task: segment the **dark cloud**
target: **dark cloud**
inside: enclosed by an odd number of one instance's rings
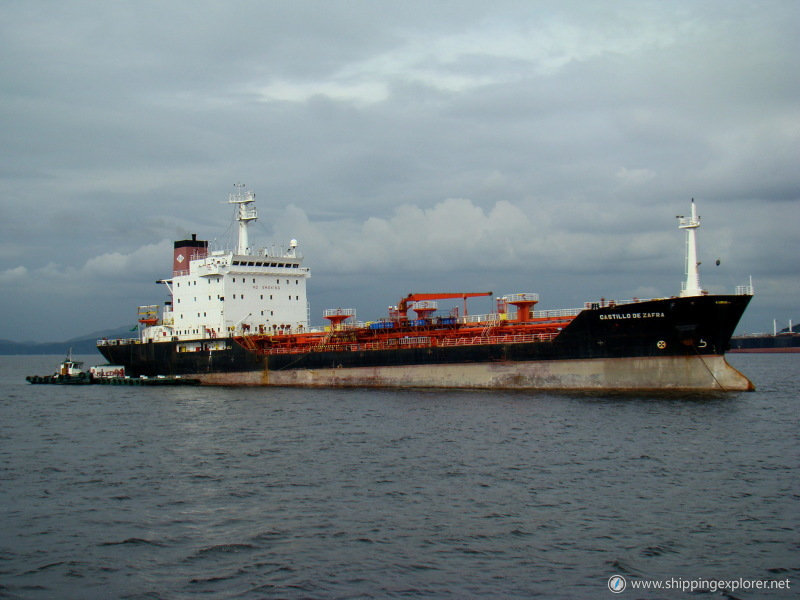
[[[577,306],[593,298],[669,295],[678,292],[683,270],[683,238],[673,219],[696,197],[704,220],[700,235],[703,285],[714,291],[729,291],[753,274],[757,292],[742,329],[766,329],[773,318],[795,318],[798,277],[795,224],[800,213],[800,147],[798,11],[792,2],[618,2],[610,6],[589,2],[254,2],[6,3],[0,7],[0,140],[3,156],[0,172],[0,274],[5,318],[0,338],[51,340],[132,321],[136,305],[159,301],[164,290],[150,282],[170,271],[170,240],[195,232],[221,245],[230,235],[226,194],[241,179],[257,192],[261,218],[253,234],[262,243],[298,238],[314,273],[310,288],[313,321],[326,306],[355,305],[364,318],[375,318],[405,293],[427,289],[537,291],[547,306]]]

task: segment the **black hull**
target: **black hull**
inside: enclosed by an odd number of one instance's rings
[[[266,358],[247,351],[231,339],[221,340],[225,343],[226,349],[214,350],[203,349],[193,352],[178,352],[178,342],[134,343],[127,340],[110,340],[98,346],[98,350],[111,364],[124,366],[127,374],[133,377],[145,376],[152,377],[159,375],[201,375],[215,373],[235,373],[255,371],[262,371],[266,366]]]
[[[506,363],[606,359],[720,356],[728,350],[732,334],[751,298],[745,295],[727,295],[653,300],[623,305],[589,309],[582,312],[552,341],[443,347],[438,346],[380,350],[291,353],[262,356],[246,350],[232,340],[226,340],[226,349],[178,352],[178,342],[137,343],[111,341],[97,347],[110,363],[123,365],[131,376],[228,374],[323,369],[346,369],[392,367],[419,365],[454,365],[476,363]],[[423,335],[425,330],[409,329],[409,335]],[[236,379],[220,377],[217,382],[236,383]]]

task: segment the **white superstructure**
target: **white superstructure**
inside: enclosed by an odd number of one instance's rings
[[[140,341],[149,342],[218,340],[247,332],[294,333],[308,330],[309,313],[305,283],[310,276],[310,270],[302,265],[303,259],[297,248],[297,240],[291,240],[285,249],[265,248],[253,251],[249,248],[248,225],[256,220],[255,195],[245,190],[243,185],[237,185],[237,192],[230,195],[229,202],[237,205],[238,238],[235,250],[209,251],[207,242],[195,238],[175,242],[172,278],[158,281],[167,286],[172,300],[166,302],[159,318],[157,306],[139,307]],[[214,343],[204,343],[203,348],[214,349]],[[188,351],[195,348],[187,344],[182,350]]]

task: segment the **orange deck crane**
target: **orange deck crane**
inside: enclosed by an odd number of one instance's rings
[[[419,301],[446,299],[463,299],[464,303],[464,315],[468,314],[466,301],[469,297],[492,296],[494,292],[490,291],[489,292],[461,293],[410,293],[397,304],[397,314],[400,320],[407,319],[407,313],[409,309],[409,304]]]

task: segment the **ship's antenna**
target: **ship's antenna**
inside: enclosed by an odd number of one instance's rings
[[[699,263],[697,259],[696,231],[700,226],[700,217],[697,216],[696,206],[693,198],[691,204],[691,216],[687,218],[681,215],[677,216],[679,229],[685,229],[687,234],[686,239],[686,280],[682,287],[680,297],[700,296],[703,292],[700,286],[699,275]]]
[[[239,224],[238,239],[236,251],[236,255],[246,255],[249,251],[249,244],[247,227],[249,223],[257,219],[257,213],[256,208],[252,205],[255,201],[255,193],[246,190],[245,184],[238,183],[233,185],[238,191],[229,195],[228,204],[238,204],[238,211],[236,219]]]

